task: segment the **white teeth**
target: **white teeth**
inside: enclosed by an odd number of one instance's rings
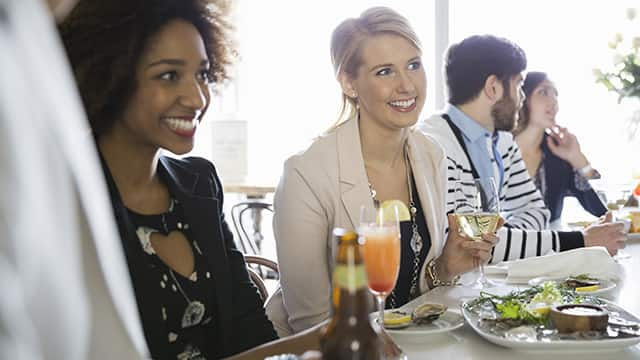
[[[400,107],[407,108],[411,106],[415,103],[416,100],[417,99],[413,98],[409,100],[395,101],[390,102],[389,104],[395,107]]]
[[[197,121],[196,119],[190,120],[185,120],[177,118],[165,118],[166,123],[168,124],[170,129],[175,130],[189,131],[194,129],[197,125]]]

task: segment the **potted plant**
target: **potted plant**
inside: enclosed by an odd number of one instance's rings
[[[630,34],[624,37],[622,33],[617,33],[614,38],[608,45],[613,54],[613,66],[605,70],[598,68],[594,69],[594,74],[597,83],[604,85],[608,90],[617,93],[619,103],[625,100],[634,102],[635,111],[629,119],[628,130],[628,138],[630,141],[636,138],[639,129],[640,121],[640,21],[638,17],[637,9],[631,8],[627,10],[626,16],[629,23]]]

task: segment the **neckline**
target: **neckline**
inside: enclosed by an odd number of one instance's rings
[[[170,197],[169,206],[167,210],[160,213],[148,214],[143,214],[125,206],[128,212],[136,216],[136,217],[149,218],[155,218],[159,216],[166,216],[166,215],[174,213],[177,203],[173,197]]]

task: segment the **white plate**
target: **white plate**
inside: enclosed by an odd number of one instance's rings
[[[605,293],[615,288],[616,287],[616,283],[610,280],[606,279],[599,279],[601,283],[599,289],[592,291],[577,292],[580,294],[589,295],[596,295]],[[528,281],[529,286],[535,286],[540,285],[546,281],[550,281],[561,282],[567,278],[565,277],[537,277]]]
[[[507,338],[490,333],[481,328],[477,316],[469,311],[463,303],[462,309],[464,318],[470,325],[476,333],[487,340],[495,344],[509,348],[524,350],[546,351],[579,352],[584,352],[601,351],[613,349],[619,349],[640,343],[640,336],[626,338],[616,339],[580,340],[546,340],[542,341],[522,340]],[[624,317],[633,321],[640,322],[636,317],[609,301],[603,300],[611,307],[625,316]]]
[[[423,336],[451,331],[459,328],[464,325],[464,319],[461,314],[448,309],[444,314],[430,324],[420,325],[412,324],[405,328],[397,329],[385,329],[389,334],[396,335],[411,335],[413,336],[418,335]]]

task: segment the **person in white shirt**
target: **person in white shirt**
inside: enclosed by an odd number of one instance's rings
[[[454,212],[455,198],[451,187],[454,181],[485,177],[494,177],[500,194],[502,211],[501,215],[506,219],[505,227],[498,232],[500,240],[492,252],[491,262],[497,262],[542,255],[552,251],[562,251],[585,246],[605,246],[612,256],[625,239],[621,224],[605,223],[594,225],[581,232],[559,232],[548,230],[550,213],[527,171],[519,149],[510,132],[515,126],[524,97],[521,89],[527,57],[522,49],[508,40],[490,35],[472,36],[452,45],[447,52],[445,62],[449,102],[442,113],[434,115],[419,124],[420,129],[437,140],[445,149],[448,165],[447,175],[449,188],[447,203],[447,213]],[[602,221],[610,221],[610,217]]]
[[[94,145],[70,71],[57,35],[53,17],[40,0],[1,0],[0,5],[0,153],[0,288],[0,359],[140,359],[148,355],[123,254]],[[59,20],[77,1],[52,1],[48,5]]]

